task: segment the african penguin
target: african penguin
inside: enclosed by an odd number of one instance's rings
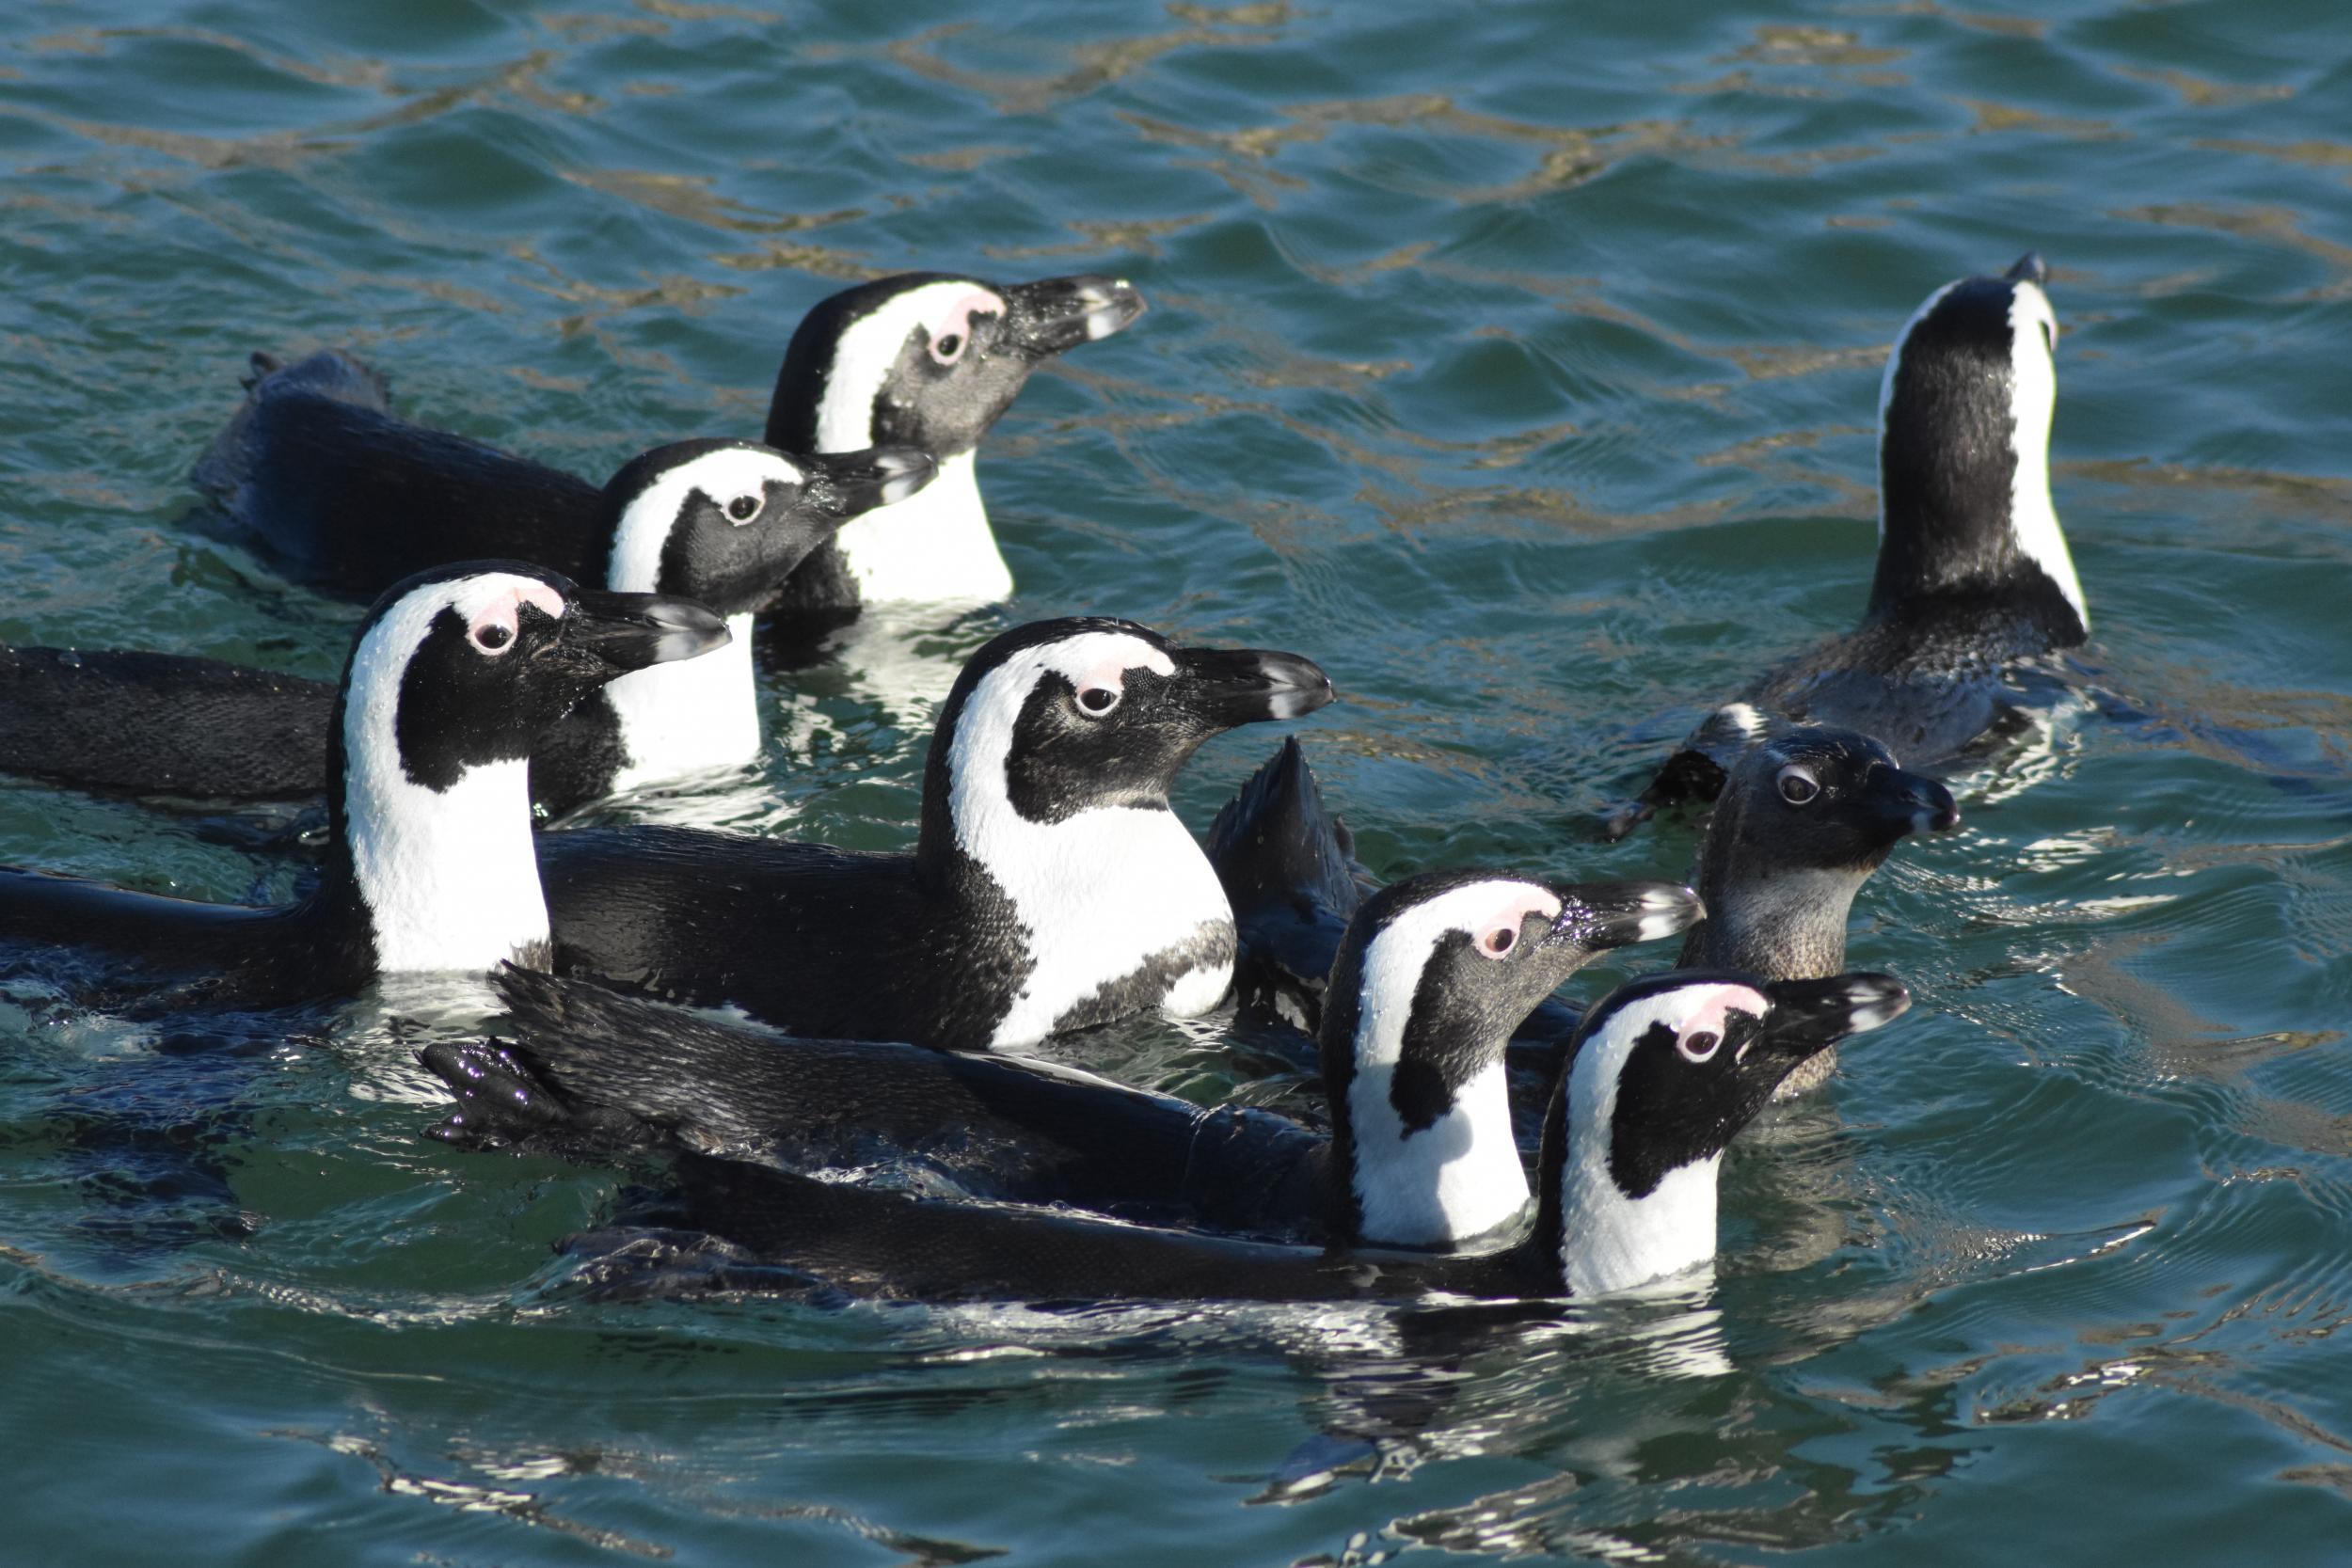
[[[755,443],[702,439],[659,447],[628,463],[594,499],[594,570],[612,591],[662,594],[697,601],[725,616],[733,641],[712,656],[631,673],[589,697],[542,737],[530,761],[533,806],[551,816],[615,792],[670,784],[757,761],[762,733],[751,646],[752,611],[844,520],[929,474],[928,457],[889,450],[860,459],[802,459]],[[210,800],[287,800],[325,790],[334,686],[210,659],[141,651],[0,649],[0,768],[87,787]],[[465,518],[433,516],[405,534],[420,553],[469,531]]]
[[[136,976],[122,997],[146,1011],[188,1002],[266,1005],[349,993],[380,974],[487,971],[502,962],[547,963],[549,928],[532,848],[526,767],[533,740],[596,688],[633,671],[706,653],[727,641],[726,624],[701,606],[665,596],[581,591],[562,576],[516,562],[487,562],[436,568],[391,588],[364,619],[352,647],[327,736],[330,836],[317,887],[298,903],[268,910],[210,905],[26,871],[0,872],[0,942],[21,948],[24,968]]]
[[[1690,930],[1678,960],[1684,969],[1738,969],[1777,979],[1826,978],[1846,969],[1846,936],[1852,899],[1905,834],[1950,832],[1960,824],[1961,813],[1943,784],[1901,768],[1886,747],[1859,732],[1817,725],[1787,725],[1756,744],[1735,764],[1703,833],[1698,883],[1708,901],[1708,916]],[[1782,1084],[1780,1098],[1790,1098],[1824,1082],[1836,1066],[1836,1052],[1823,1050]]]
[[[1174,776],[1203,740],[1239,724],[1299,717],[1332,700],[1330,682],[1313,663],[1289,653],[1179,647],[1130,621],[1082,618],[1035,623],[999,635],[967,661],[939,716],[925,770],[918,840],[912,855],[867,853],[723,833],[644,827],[549,833],[541,847],[560,969],[702,1004],[734,1003],[760,1019],[806,1036],[891,1039],[963,1050],[1010,1047],[1154,1007],[1184,1016],[1215,1006],[1229,987],[1234,942],[1231,911],[1217,879],[1167,799]]]
[[[1874,736],[1926,768],[1947,764],[2021,714],[2020,678],[2041,676],[2044,657],[2083,643],[2090,630],[2086,602],[2049,492],[2048,443],[2055,403],[2056,318],[2042,286],[2046,274],[2040,256],[2027,254],[2003,276],[1966,277],[1937,290],[1905,325],[1887,362],[1881,396],[1879,549],[1869,598],[1858,628],[1776,667],[1701,723],[1613,829],[1624,832],[1661,803],[1713,797],[1732,761],[1773,722],[1795,721],[1836,725]]]
[[[899,1044],[792,1038],[544,974],[512,971],[500,976],[514,1043],[428,1047],[422,1060],[450,1085],[462,1106],[442,1131],[450,1142],[581,1148],[665,1142],[800,1169],[913,1157],[983,1197],[1073,1205],[1257,1235],[1358,1243],[1455,1249],[1518,1223],[1529,1194],[1499,1082],[1506,1037],[1533,1003],[1604,950],[1675,934],[1700,913],[1690,891],[1661,883],[1554,884],[1482,871],[1426,874],[1376,893],[1353,923],[1341,960],[1347,1001],[1327,1017],[1323,1047],[1332,1137],[1265,1111],[1202,1108],[1008,1053],[952,1053]]]
[[[191,473],[192,483],[225,513],[230,524],[300,581],[364,600],[415,571],[491,554],[536,562],[582,581],[607,580],[619,565],[616,514],[637,492],[660,483],[675,464],[723,450],[757,451],[748,443],[704,441],[667,447],[636,459],[603,488],[477,441],[404,420],[389,410],[382,376],[341,351],[324,350],[287,366],[257,354],[246,401]],[[709,502],[724,510],[748,496],[757,509],[716,520],[739,525],[767,512],[810,532],[802,555],[850,517],[914,494],[932,478],[937,466],[919,451],[889,446],[818,456],[778,450],[757,472],[736,459],[736,472],[707,471]],[[800,561],[757,564],[763,600]],[[647,582],[661,562],[658,546],[632,575]],[[739,574],[754,552],[737,547],[726,570]]]
[[[1727,972],[1654,976],[1621,988],[1593,1006],[1548,1116],[1534,1223],[1510,1246],[1479,1254],[1286,1245],[1136,1225],[1053,1210],[919,1198],[698,1151],[679,1151],[674,1159],[691,1225],[749,1258],[770,1259],[850,1294],[886,1299],[1084,1303],[1107,1300],[1324,1300],[1449,1294],[1488,1300],[1598,1295],[1635,1288],[1708,1264],[1715,1251],[1715,1179],[1724,1147],[1765,1103],[1778,1079],[1812,1052],[1899,1014],[1909,996],[1891,977],[1860,974],[1825,981],[1772,982]]]
[[[835,294],[813,308],[792,337],[775,388],[764,438],[789,450],[829,452],[885,443],[914,447],[936,459],[941,476],[929,489],[847,525],[787,586],[779,601],[787,609],[843,615],[865,602],[895,600],[990,602],[1009,597],[1014,588],[985,515],[975,469],[978,442],[1010,405],[1038,365],[1077,345],[1120,332],[1143,313],[1143,296],[1124,280],[1084,275],[1007,285],[957,275],[916,273],[890,277]]]

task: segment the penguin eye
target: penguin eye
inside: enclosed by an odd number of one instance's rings
[[[1801,765],[1791,764],[1782,768],[1777,777],[1777,786],[1782,799],[1791,805],[1803,806],[1812,801],[1820,793],[1819,784],[1810,771]]]
[[[1694,1064],[1702,1064],[1711,1059],[1722,1044],[1721,1033],[1708,1030],[1699,1030],[1678,1037],[1676,1043],[1678,1053],[1687,1060]]]
[[[1516,947],[1518,932],[1517,926],[1504,925],[1490,928],[1478,939],[1477,945],[1481,952],[1491,958],[1503,958]]]
[[[1089,717],[1100,718],[1109,714],[1120,702],[1120,691],[1107,687],[1095,686],[1087,688],[1077,692],[1076,701],[1081,710]]]
[[[761,511],[762,498],[754,493],[743,493],[736,496],[725,503],[724,509],[728,516],[739,524],[748,522]]]
[[[952,363],[959,357],[967,341],[962,333],[950,331],[933,340],[931,351],[934,357],[942,363]]]
[[[470,639],[484,653],[495,656],[502,654],[512,642],[516,635],[516,628],[506,622],[495,620],[476,625],[470,628]]]

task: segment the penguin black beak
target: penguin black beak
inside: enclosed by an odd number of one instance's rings
[[[658,664],[692,657],[728,643],[731,635],[724,619],[697,602],[669,595],[581,590],[575,594],[571,610],[564,618],[559,645],[588,672],[607,680]]]
[[[852,452],[795,457],[810,476],[804,493],[808,507],[836,527],[868,511],[902,501],[927,486],[937,474],[937,463],[926,452],[910,447],[881,447]]]
[[[1034,360],[1058,355],[1081,343],[1111,336],[1132,324],[1146,309],[1144,297],[1130,282],[1099,275],[1075,275],[1007,287],[998,291],[1008,303],[1008,341]]]
[[[1950,791],[1938,781],[1897,768],[1880,767],[1871,769],[1864,800],[1874,818],[1895,838],[1910,832],[1945,832],[1959,826],[1962,816]]]
[[[1171,697],[1215,730],[1228,729],[1246,723],[1298,718],[1328,705],[1336,695],[1328,677],[1315,663],[1294,654],[1267,650],[1184,648],[1169,650],[1181,678],[1181,689]]]
[[[1727,1016],[1724,1045],[1733,1052],[1732,1061],[1747,1108],[1741,1122],[1763,1108],[1775,1089],[1802,1064],[1853,1034],[1873,1030],[1906,1011],[1912,1002],[1908,990],[1891,975],[1876,973],[1852,973],[1826,979],[1756,983],[1753,977],[1724,974],[1722,978],[1761,990],[1772,1006],[1760,1022],[1737,1009]]]
[[[2043,259],[2038,251],[2029,251],[2018,259],[2005,274],[2005,278],[2011,281],[2029,281],[2037,285],[2045,284],[2047,277],[2047,268]]]
[[[1568,944],[1595,952],[1659,940],[1680,933],[1706,917],[1700,895],[1688,886],[1636,880],[1546,884],[1562,901],[1562,911],[1544,944]]]

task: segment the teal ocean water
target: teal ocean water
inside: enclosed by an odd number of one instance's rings
[[[0,641],[167,647],[331,673],[353,617],[189,526],[186,469],[232,406],[246,353],[345,344],[389,371],[406,411],[597,477],[654,440],[756,431],[784,341],[810,303],[854,279],[910,268],[1131,277],[1152,313],[1038,378],[983,452],[982,473],[1020,598],[928,639],[941,666],[1010,621],[1085,610],[1314,656],[1345,697],[1297,728],[1379,872],[1473,861],[1594,876],[1684,873],[1694,825],[1673,818],[1603,847],[1593,817],[1692,716],[1773,656],[1854,619],[1869,575],[1876,393],[1887,343],[1931,288],[2041,249],[2061,319],[2054,486],[2093,610],[2090,701],[2040,743],[1959,780],[1965,829],[1901,850],[1857,904],[1852,959],[1905,975],[1920,1006],[1853,1050],[1829,1093],[1755,1130],[1726,1172],[1724,1254],[1711,1291],[1578,1310],[1543,1331],[1468,1331],[1381,1311],[933,1309],[589,1299],[550,1244],[609,1215],[621,1175],[447,1149],[410,1046],[453,1022],[384,997],[222,1045],[15,997],[0,1015],[0,1561],[29,1564],[1168,1563],[2341,1562],[2351,1548],[2352,1114],[2352,19],[2328,0],[2053,3],[2026,15],[1917,1],[1645,7],[708,3],[266,7],[250,0],[34,1],[0,17]],[[773,681],[764,786],[675,812],[885,847],[909,842],[927,705],[825,668]],[[225,898],[283,888],[289,873],[140,806],[0,784],[0,859]],[[1071,1057],[1202,1098],[1290,1096],[1205,1028],[1151,1022],[1068,1043]],[[1204,751],[1178,800],[1197,827],[1273,743],[1257,730]]]

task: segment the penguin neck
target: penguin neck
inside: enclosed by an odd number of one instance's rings
[[[509,759],[466,768],[446,789],[432,789],[405,776],[392,727],[390,705],[351,704],[339,705],[332,853],[317,899],[340,914],[363,918],[379,973],[489,971],[504,960],[544,969],[549,953],[549,924],[535,857],[527,758]]]
[[[1341,959],[1322,1022],[1321,1054],[1332,1124],[1331,1156],[1326,1178],[1334,1184],[1335,1240],[1350,1244],[1455,1249],[1515,1228],[1523,1217],[1530,1195],[1509,1107],[1503,1038],[1438,1042],[1412,1037],[1421,977],[1417,966],[1381,962],[1382,933],[1359,960]],[[1433,1058],[1442,1055],[1476,1064],[1464,1081],[1450,1086]]]
[[[1679,968],[1735,969],[1776,980],[1829,977],[1843,973],[1847,932],[1851,904],[1870,868],[1837,869],[1775,867],[1738,868],[1717,863],[1733,859],[1728,852],[1718,857],[1711,839],[1698,885],[1708,916],[1690,930],[1677,963]]]
[[[624,759],[610,786],[615,791],[643,787],[706,771],[741,767],[758,760],[762,735],[753,652],[753,614],[745,610],[726,617],[731,638],[727,644],[695,657],[659,664],[618,677],[603,689],[615,718]]]
[[[1646,1195],[1631,1196],[1619,1185],[1611,1157],[1615,1123],[1617,1080],[1631,1046],[1604,1038],[1586,1041],[1573,1055],[1549,1106],[1542,1134],[1538,1224],[1522,1250],[1545,1286],[1580,1297],[1621,1291],[1710,1263],[1717,1247],[1718,1178],[1722,1153],[1672,1168]]]
[[[841,564],[864,603],[897,600],[991,602],[1009,597],[1014,585],[990,528],[976,477],[977,448],[942,457],[932,482],[898,503],[867,511],[840,528],[832,544]]]
[[[2055,404],[2055,374],[2038,329],[2012,307],[2010,359],[1959,368],[1931,359],[1916,372],[1906,366],[1912,328],[1888,362],[1881,402],[1879,551],[1865,625],[1915,626],[1950,609],[1975,616],[1993,609],[2025,621],[2049,648],[2077,646],[2089,634],[2086,603],[2052,499],[2047,450]]]

